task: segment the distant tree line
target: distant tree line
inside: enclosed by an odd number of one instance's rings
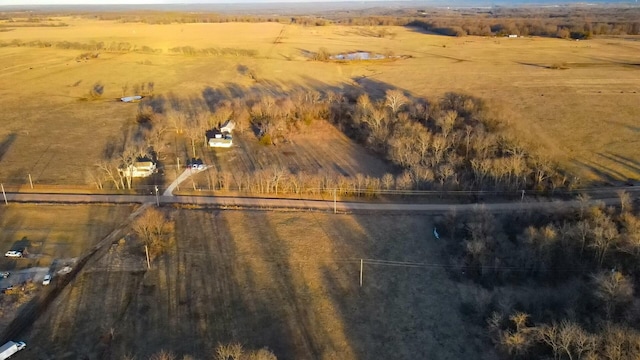
[[[463,19],[453,18],[451,19],[436,19],[429,21],[418,19],[408,22],[407,26],[418,27],[433,33],[449,36],[464,36],[468,35],[487,36],[503,36],[512,34],[522,36],[535,36],[580,39],[588,39],[595,35],[640,35],[640,22],[619,22],[609,23],[584,21],[567,23],[551,19],[544,20],[536,19]]]
[[[577,7],[520,7],[497,7],[489,9],[440,9],[436,8],[418,9],[413,8],[395,9],[376,8],[344,11],[338,10],[332,12],[289,16],[260,14],[251,15],[239,14],[224,14],[205,12],[189,13],[172,11],[102,12],[98,14],[81,12],[64,12],[55,15],[64,16],[82,16],[93,19],[127,22],[139,22],[153,24],[192,23],[257,22],[274,22],[286,24],[298,24],[306,26],[323,26],[333,24],[356,26],[416,26],[435,33],[452,36],[474,35],[487,36],[513,34],[528,36],[587,38],[594,35],[640,35],[640,9],[632,7]],[[53,13],[44,16],[36,13],[26,14],[18,12],[2,14],[0,18],[13,21],[13,16],[27,16],[26,22],[39,24],[43,21],[53,21]],[[67,26],[60,23],[49,26]]]
[[[40,40],[24,41],[18,39],[14,39],[10,41],[0,41],[0,47],[27,47],[48,48],[71,49],[76,50],[114,52],[123,53],[130,52],[153,53],[161,53],[163,49],[156,49],[145,46],[140,46],[126,42],[113,42],[109,43],[101,42],[95,42],[85,43],[65,41],[44,41]]]
[[[451,258],[452,276],[473,281],[484,289],[477,292],[475,300],[468,300],[461,310],[480,325],[486,326],[493,342],[505,358],[604,359],[635,359],[640,357],[640,297],[636,289],[640,283],[640,216],[627,192],[619,192],[620,204],[616,207],[607,207],[600,203],[591,204],[588,197],[582,197],[580,209],[553,216],[545,214],[518,214],[497,218],[482,208],[469,215],[461,216],[451,213],[445,216],[437,228],[447,241],[447,258]]]
[[[640,35],[640,11],[636,8],[613,7],[587,8],[565,8],[497,8],[488,10],[476,9],[461,9],[455,10],[433,9],[418,10],[412,9],[402,9],[391,11],[384,9],[362,11],[337,11],[331,14],[295,16],[238,15],[232,14],[198,13],[190,14],[174,12],[104,13],[99,15],[98,19],[128,22],[141,22],[155,24],[186,23],[260,22],[272,22],[301,24],[307,26],[323,26],[333,24],[356,26],[416,26],[434,33],[450,36],[478,35],[483,36],[498,36],[510,34],[525,36],[538,36],[582,39],[595,35]]]
[[[169,52],[173,53],[177,53],[187,55],[209,55],[214,56],[229,55],[238,56],[255,57],[259,54],[257,51],[252,49],[230,48],[195,48],[191,46],[182,46],[180,47],[169,48]]]
[[[144,45],[140,46],[127,42],[113,42],[109,43],[101,42],[94,42],[86,43],[63,41],[56,42],[36,40],[28,41],[22,41],[18,39],[8,41],[0,41],[0,47],[28,47],[69,49],[91,51],[95,53],[104,52],[125,53],[132,52],[154,54],[158,54],[164,51],[158,48],[154,48]],[[189,55],[223,56],[227,55],[235,56],[256,57],[259,53],[254,49],[231,48],[197,48],[190,46],[181,46],[168,49],[169,53]],[[83,57],[84,54],[79,56]]]

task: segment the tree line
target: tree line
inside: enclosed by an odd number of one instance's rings
[[[219,344],[212,352],[210,359],[215,360],[277,360],[277,357],[267,348],[256,350],[245,349],[240,343],[232,343],[230,344]],[[196,358],[190,355],[185,355],[180,357],[169,351],[162,350],[155,353],[148,358],[150,360],[195,360]],[[121,360],[133,360],[136,358],[132,356],[124,356]]]
[[[324,26],[334,24],[352,26],[417,26],[432,32],[449,36],[463,36],[467,35],[490,36],[513,34],[524,36],[536,36],[583,39],[595,35],[640,35],[640,11],[633,8],[577,8],[497,8],[489,10],[469,9],[446,10],[442,9],[401,9],[390,11],[385,9],[353,11],[346,12],[336,11],[330,14],[314,14],[287,16],[244,15],[205,13],[190,14],[166,12],[127,14],[117,13],[99,15],[101,19],[128,22],[142,22],[156,24],[183,23],[261,22],[272,22],[301,24],[307,26]]]
[[[500,120],[494,117],[482,100],[466,94],[449,93],[437,101],[409,97],[399,90],[387,90],[384,96],[375,100],[361,89],[350,92],[319,92],[311,90],[299,90],[276,96],[263,94],[258,97],[234,98],[232,107],[229,99],[221,99],[213,104],[217,111],[223,110],[239,121],[239,130],[246,129],[250,126],[257,129],[263,143],[277,143],[316,121],[330,121],[349,136],[384,157],[403,171],[391,180],[387,174],[381,179],[364,178],[358,184],[357,189],[370,187],[376,189],[462,190],[495,189],[503,190],[526,189],[551,190],[561,187],[571,187],[574,180],[558,172],[553,164],[530,153],[514,139],[504,134]],[[274,169],[274,174],[283,169]],[[236,118],[235,113],[243,114]],[[324,178],[323,183],[331,182]]]
[[[497,190],[508,191],[526,189],[548,191],[575,186],[575,180],[559,172],[554,164],[529,152],[515,140],[504,133],[500,120],[493,116],[483,101],[470,95],[450,93],[437,101],[410,97],[398,90],[387,90],[383,97],[374,99],[362,90],[339,92],[298,89],[278,94],[256,93],[234,96],[222,90],[209,88],[199,97],[181,98],[174,96],[169,100],[157,96],[140,104],[136,118],[136,126],[116,152],[113,147],[99,164],[102,175],[93,173],[91,182],[100,187],[110,182],[118,189],[131,188],[132,179],[117,173],[118,166],[132,166],[136,158],[147,156],[162,157],[162,138],[170,131],[188,140],[191,156],[197,157],[197,148],[207,146],[207,132],[231,118],[236,124],[236,130],[251,139],[251,132],[257,134],[256,140],[267,146],[275,145],[293,136],[303,128],[317,121],[329,121],[349,136],[394,164],[398,170],[395,174],[386,174],[380,178],[363,175],[348,176],[324,173],[299,173],[292,169],[277,165],[251,173],[235,170],[231,172],[211,171],[207,180],[209,189],[242,191],[256,193],[320,193],[338,189],[342,195],[367,195],[383,190]]]
[[[466,304],[463,311],[480,325],[486,326],[491,339],[504,358],[607,359],[630,359],[640,357],[640,298],[635,290],[640,282],[640,213],[636,210],[628,193],[620,192],[618,207],[608,207],[583,196],[579,210],[563,212],[559,217],[542,214],[527,214],[511,215],[498,219],[482,208],[470,215],[459,217],[453,213],[446,215],[437,227],[448,241],[446,253],[452,258],[452,275],[463,281],[470,280],[485,289],[484,294]]]

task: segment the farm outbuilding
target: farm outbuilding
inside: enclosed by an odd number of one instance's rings
[[[220,128],[220,132],[224,134],[225,133],[230,133],[234,130],[235,126],[235,123],[231,120],[227,120]]]

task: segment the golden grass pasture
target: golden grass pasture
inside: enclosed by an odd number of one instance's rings
[[[120,359],[126,353],[144,359],[159,349],[169,350],[180,356],[186,353],[201,359],[209,359],[217,343],[241,342],[248,348],[270,347],[280,359],[369,359],[382,358],[405,359],[493,359],[493,350],[482,342],[481,327],[469,326],[459,310],[466,294],[441,267],[413,268],[365,264],[363,288],[358,283],[360,258],[436,263],[441,265],[441,245],[428,236],[433,225],[429,216],[338,216],[327,214],[244,211],[172,210],[171,215],[175,222],[176,247],[153,263],[151,271],[145,271],[144,255],[139,248],[114,246],[107,256],[87,264],[82,274],[62,292],[35,324],[25,338],[34,353],[55,357]],[[137,266],[131,260],[123,267],[114,266],[118,259],[129,259],[132,254],[137,255]]]
[[[27,41],[124,42],[163,50],[161,54],[125,53],[101,53],[97,59],[76,62],[76,56],[86,51],[78,50],[0,47],[0,180],[7,182],[25,182],[29,172],[36,182],[73,184],[84,183],[84,170],[99,159],[108,142],[121,137],[135,116],[137,106],[111,101],[121,95],[122,84],[155,81],[156,94],[169,93],[199,96],[205,87],[220,88],[233,87],[240,92],[266,84],[285,90],[298,85],[322,90],[358,86],[379,94],[390,88],[400,88],[416,96],[434,99],[448,91],[462,91],[485,98],[508,123],[514,133],[582,178],[591,180],[640,179],[640,159],[637,150],[640,139],[640,43],[638,39],[604,38],[580,42],[539,38],[453,38],[426,34],[401,27],[388,28],[396,36],[383,38],[368,36],[367,28],[338,26],[308,27],[272,23],[254,24],[241,23],[150,25],[68,18],[59,18],[69,27],[49,28],[22,28],[0,33],[0,41],[20,40]],[[317,51],[321,46],[335,52],[361,50],[409,55],[414,58],[390,62],[321,63],[306,60],[304,51]],[[252,49],[258,51],[257,57],[235,56],[189,56],[170,53],[168,49],[178,46]],[[78,101],[99,80],[106,86],[103,100],[87,102]],[[240,64],[255,72],[258,83],[237,70]],[[567,69],[551,69],[560,64]]]
[[[7,250],[27,248],[31,258],[15,259],[0,257],[0,270],[5,271],[17,270],[32,267],[49,267],[54,259],[70,259],[78,257],[117,227],[133,211],[131,206],[104,206],[78,205],[72,206],[56,205],[12,204],[0,208],[0,251],[3,255]]]
[[[39,282],[47,268],[57,270],[66,264],[70,264],[118,226],[133,210],[132,206],[60,205],[12,204],[0,207],[0,251],[2,255],[8,250],[26,250],[26,257],[18,259],[0,257],[0,271],[8,271],[12,274],[6,279],[0,279],[0,286],[4,288],[13,285],[17,285],[28,279],[36,281],[36,294],[41,292]],[[11,322],[24,308],[20,306],[30,300],[33,293],[25,299],[15,303],[4,298],[0,311],[0,328],[6,330]],[[40,272],[39,278],[34,278],[35,274],[34,269]]]

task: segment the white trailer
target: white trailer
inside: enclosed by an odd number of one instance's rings
[[[0,360],[4,360],[10,358],[12,355],[26,347],[25,343],[20,341],[16,342],[10,341],[0,347]]]

